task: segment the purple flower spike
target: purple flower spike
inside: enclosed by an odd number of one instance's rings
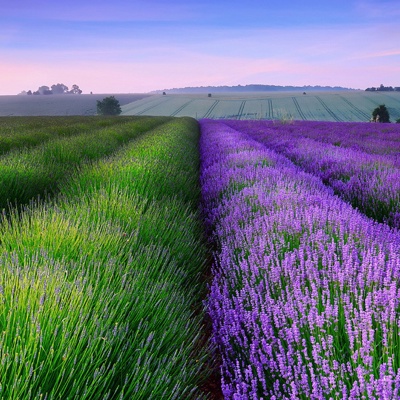
[[[222,388],[225,399],[400,399],[400,317],[400,232],[370,219],[347,203],[344,187],[348,184],[362,201],[369,197],[360,182],[371,179],[370,193],[377,190],[375,179],[381,179],[384,189],[377,191],[376,198],[395,193],[397,189],[385,190],[398,168],[395,154],[383,152],[383,145],[375,154],[365,142],[356,149],[355,140],[343,140],[343,153],[324,153],[319,146],[342,148],[301,133],[307,128],[298,123],[283,125],[270,122],[224,121],[201,120],[201,158],[202,210],[210,242],[215,246],[212,282],[207,305],[213,324],[213,337],[221,354]],[[340,175],[352,170],[348,182],[337,183]],[[380,159],[376,175],[370,161]],[[353,162],[351,157],[361,152],[365,155]],[[395,221],[398,212],[394,206],[391,214],[395,217],[387,221]],[[311,163],[319,156],[318,167],[312,169]],[[313,123],[320,131],[325,124]],[[339,134],[330,133],[336,141]],[[341,164],[347,158],[347,168]]]

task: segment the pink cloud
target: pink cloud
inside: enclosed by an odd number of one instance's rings
[[[357,58],[376,58],[389,57],[400,56],[400,49],[393,49],[395,50],[377,51],[379,52],[368,53],[363,56]]]

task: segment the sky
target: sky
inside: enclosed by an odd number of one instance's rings
[[[144,93],[149,91],[191,86],[216,86],[245,84],[340,86],[361,89],[382,84],[386,86],[400,86],[400,0],[394,0],[197,0],[69,0],[61,2],[50,0],[0,0],[0,95],[17,94],[24,90],[36,90],[41,86],[62,83],[71,88],[75,83],[86,93]]]

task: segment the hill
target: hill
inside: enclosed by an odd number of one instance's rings
[[[153,91],[152,93],[160,93],[164,92],[169,93],[221,93],[244,92],[271,92],[269,91],[277,92],[281,91],[285,92],[302,91],[346,91],[357,90],[338,86],[333,87],[331,86],[284,86],[274,85],[252,84],[248,85],[224,86],[210,86],[190,87],[167,89]]]
[[[122,115],[132,115],[189,116],[198,119],[206,118],[217,119],[266,119],[273,120],[280,119],[366,122],[370,120],[372,112],[378,105],[385,104],[393,121],[400,117],[400,92],[369,92],[358,90],[308,91],[288,91],[232,93],[177,93],[155,94],[151,96],[122,106]]]

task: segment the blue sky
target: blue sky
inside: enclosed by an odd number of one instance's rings
[[[290,1],[248,0],[244,1],[178,0],[135,1],[123,0],[88,0],[61,2],[45,0],[16,1],[0,0],[0,94],[16,94],[24,90],[36,90],[39,86],[63,83],[67,85],[78,84],[84,92],[108,93],[139,92],[187,86],[266,84],[283,85],[335,85],[363,89],[381,84],[400,86],[400,0],[346,0],[329,1],[302,0]]]

